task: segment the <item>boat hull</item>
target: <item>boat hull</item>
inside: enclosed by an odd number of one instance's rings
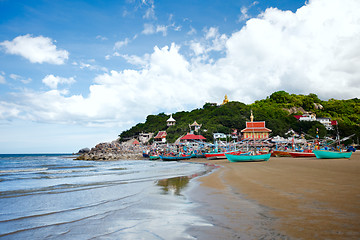
[[[209,160],[222,159],[226,159],[225,153],[226,154],[237,153],[241,153],[241,151],[231,151],[229,152],[225,152],[209,153],[205,153],[205,157]]]
[[[272,152],[271,155],[273,157],[289,157],[292,156],[288,153],[290,152],[284,151],[276,151],[276,150]]]
[[[291,157],[295,158],[299,158],[312,157],[316,157],[316,155],[312,152],[290,152],[289,155],[290,153]]]
[[[186,160],[191,158],[191,155],[181,156],[166,156],[160,155],[160,158],[164,161],[173,161]]]
[[[225,153],[221,152],[222,153],[206,153],[205,156],[208,160],[223,159],[227,158],[225,157]]]
[[[226,158],[231,162],[251,162],[264,161],[268,161],[271,155],[271,153],[267,153],[269,154],[252,155],[242,154],[238,155],[230,154],[225,154]]]
[[[149,156],[150,160],[155,160],[160,159],[160,156],[156,155],[151,155]]]
[[[346,158],[350,158],[352,154],[352,152],[337,152],[322,150],[313,150],[313,151],[317,158],[322,159],[337,159]]]

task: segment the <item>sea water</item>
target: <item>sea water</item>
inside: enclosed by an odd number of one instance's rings
[[[186,233],[186,229],[190,226],[203,226],[209,224],[203,219],[190,213],[195,204],[181,194],[181,190],[187,186],[190,178],[204,173],[210,170],[205,165],[186,162],[169,162],[140,160],[100,161],[75,161],[71,156],[55,154],[42,154],[8,155],[2,154],[0,158],[0,239],[189,239],[194,238]]]

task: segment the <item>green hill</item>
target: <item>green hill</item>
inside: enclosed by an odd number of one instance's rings
[[[200,134],[207,138],[208,141],[213,141],[213,133],[218,132],[229,134],[234,129],[240,130],[245,128],[245,122],[249,120],[251,108],[253,111],[254,117],[254,121],[266,121],[266,127],[272,130],[271,136],[281,135],[282,136],[291,129],[299,133],[305,133],[312,136],[316,136],[316,129],[319,129],[320,138],[336,135],[336,128],[328,131],[320,122],[309,122],[299,121],[293,116],[309,112],[315,113],[317,117],[327,117],[338,121],[338,130],[341,138],[355,133],[357,135],[345,143],[349,144],[353,141],[357,143],[360,136],[360,100],[356,98],[348,100],[339,100],[331,99],[327,101],[323,101],[318,98],[316,94],[302,95],[290,94],[284,91],[278,91],[265,99],[256,101],[254,103],[247,105],[243,103],[234,101],[220,106],[214,106],[207,102],[202,108],[193,110],[189,112],[182,111],[173,114],[173,117],[176,121],[176,125],[169,127],[166,126],[166,121],[170,116],[163,113],[147,116],[145,123],[140,123],[128,130],[122,132],[119,136],[121,142],[137,135],[142,132],[146,133],[151,132],[156,133],[161,130],[167,130],[167,142],[173,142],[179,137],[189,131],[189,124],[192,124],[195,120],[202,125]]]

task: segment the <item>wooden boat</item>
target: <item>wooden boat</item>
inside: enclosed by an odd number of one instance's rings
[[[191,155],[186,155],[174,156],[170,156],[160,155],[160,158],[164,161],[176,161],[190,159],[191,157]]]
[[[305,150],[302,152],[289,152],[290,155],[295,158],[311,157],[316,157],[314,153],[310,150]]]
[[[313,151],[317,158],[322,159],[333,159],[346,158],[350,158],[352,154],[352,152],[339,152],[323,150],[313,150]]]
[[[263,154],[259,154],[251,155],[250,153],[234,154],[230,154],[226,153],[225,155],[227,159],[231,162],[247,162],[264,161],[268,161],[271,155],[271,153]]]
[[[160,156],[158,155],[151,155],[149,156],[150,160],[155,160],[160,159]]]
[[[273,157],[289,157],[291,156],[289,152],[285,151],[278,151],[276,150],[272,152],[271,155]]]
[[[205,154],[191,154],[191,158],[205,158]]]
[[[236,153],[240,154],[242,152],[240,151],[231,151],[227,152],[219,152],[209,153],[205,153],[205,157],[209,160],[222,159],[226,159],[226,158],[225,154]]]
[[[218,152],[216,153],[205,153],[205,157],[209,160],[219,159],[223,159],[227,158],[225,156],[225,152]]]

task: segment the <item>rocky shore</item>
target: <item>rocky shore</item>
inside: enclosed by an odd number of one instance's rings
[[[145,150],[147,146],[136,145],[131,142],[127,142],[121,143],[116,140],[115,141],[104,143],[100,143],[95,146],[87,151],[81,150],[79,152],[80,155],[75,159],[77,160],[100,161],[111,161],[118,160],[133,159],[131,160],[143,159],[142,154],[143,150]]]

